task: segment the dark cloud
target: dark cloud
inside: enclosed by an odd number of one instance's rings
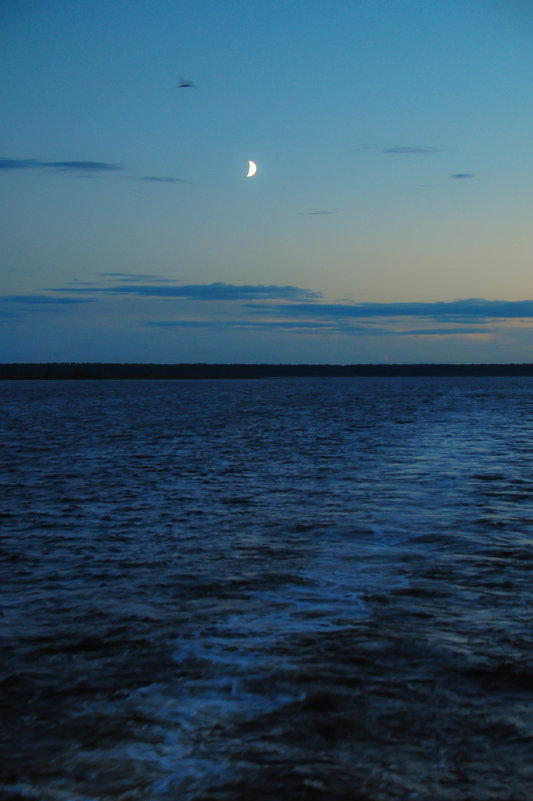
[[[0,295],[0,318],[24,318],[31,314],[35,314],[48,316],[52,314],[58,314],[60,310],[66,311],[69,307],[76,306],[80,304],[92,303],[96,302],[96,299],[90,298],[58,298],[46,295]]]
[[[330,215],[338,213],[338,209],[334,209],[332,210],[322,210],[306,212],[300,212],[301,215],[311,216],[322,215]]]
[[[325,303],[289,303],[280,305],[249,302],[245,305],[249,308],[264,313],[268,307],[271,313],[285,316],[289,314],[306,317],[338,319],[368,318],[419,317],[435,319],[446,318],[450,321],[468,321],[472,319],[481,320],[500,318],[533,318],[533,300],[517,301],[492,301],[480,299],[469,299],[448,302],[382,303],[329,304]]]
[[[533,318],[533,300],[513,301],[472,298],[463,300],[430,302],[358,303],[337,302],[321,303],[322,293],[295,286],[263,285],[237,285],[222,283],[177,285],[158,276],[123,273],[102,273],[102,277],[108,277],[121,283],[99,286],[78,285],[59,288],[47,288],[49,292],[69,293],[70,297],[67,302],[73,302],[72,294],[110,296],[126,295],[169,300],[220,302],[243,301],[242,307],[256,314],[323,320],[345,320],[381,318],[417,318],[440,319],[455,323],[510,318]],[[42,301],[35,299],[41,296],[29,296],[29,302],[50,302],[50,296],[44,296]]]
[[[344,334],[372,336],[387,336],[398,337],[437,336],[441,337],[448,336],[460,336],[476,334],[486,334],[491,332],[491,329],[484,327],[472,327],[426,328],[403,330],[395,328],[387,328],[369,325],[358,325],[354,326],[340,320],[336,330]]]
[[[185,183],[184,179],[172,177],[148,176],[144,176],[136,179],[136,180],[145,182],[164,183]]]
[[[119,171],[125,169],[122,165],[110,163],[91,161],[65,161],[63,162],[54,162],[42,163],[42,166],[53,168],[61,171],[90,172],[98,172]]]
[[[0,160],[0,170],[17,170],[40,169],[45,168],[57,171],[83,173],[95,173],[124,170],[124,166],[117,164],[104,162],[90,161],[70,161],[48,162],[32,159],[28,159],[20,160],[4,158]]]
[[[115,280],[121,283],[129,283],[137,281],[150,282],[155,282],[157,281],[167,283],[175,283],[175,279],[167,278],[151,274],[144,274],[117,272],[99,272],[97,275]]]
[[[328,323],[312,321],[266,321],[232,320],[205,320],[201,321],[191,320],[166,320],[164,321],[149,321],[144,323],[145,327],[160,328],[167,328],[171,327],[188,328],[231,329],[276,330],[330,330],[332,326]]]
[[[46,291],[54,294],[0,295],[0,314],[4,317],[23,316],[33,312],[55,314],[73,304],[96,302],[100,297],[118,298],[127,303],[130,297],[168,301],[165,305],[157,304],[167,319],[153,319],[136,324],[147,328],[208,329],[215,333],[230,330],[284,332],[290,333],[377,337],[453,337],[490,334],[496,323],[521,318],[533,325],[533,300],[511,301],[474,298],[441,302],[361,303],[345,301],[322,302],[321,293],[293,286],[237,285],[221,283],[177,285],[161,283],[164,279],[156,275],[115,272],[101,274],[103,278],[115,282],[108,285],[104,279],[95,287],[82,284]],[[175,314],[187,319],[171,319]]]
[[[474,174],[468,173],[454,173],[449,176],[453,179],[466,179],[475,178]]]
[[[42,163],[35,160],[29,159],[21,160],[4,158],[0,158],[0,170],[18,170],[31,169],[37,167],[42,166]]]
[[[382,153],[386,154],[409,155],[430,154],[440,152],[440,149],[435,147],[421,146],[393,146],[382,150]]]
[[[331,333],[351,336],[396,337],[438,336],[443,337],[490,333],[490,329],[485,327],[425,328],[399,331],[370,324],[364,325],[355,325],[339,320],[334,320],[327,322],[312,320],[303,321],[299,320],[280,321],[264,320],[251,321],[245,320],[165,320],[161,321],[148,321],[144,323],[144,327],[155,328],[172,328],[222,330],[276,331],[308,333],[313,332],[325,334]]]
[[[94,302],[94,299],[66,298],[58,298],[53,296],[43,295],[5,295],[0,297],[0,302],[15,303],[32,306],[51,305],[59,305],[76,304]]]
[[[308,300],[321,298],[321,293],[293,286],[235,285],[218,282],[210,284],[171,286],[165,284],[159,285],[147,285],[143,284],[84,288],[53,288],[48,291],[65,292],[79,292],[103,294],[130,294],[148,297],[154,297],[171,299],[211,301],[227,301],[244,300],[256,297],[261,298],[292,300],[303,299]]]
[[[491,329],[487,327],[456,327],[452,328],[435,328],[415,329],[403,331],[395,331],[393,336],[452,336],[478,334],[486,334],[491,332]]]

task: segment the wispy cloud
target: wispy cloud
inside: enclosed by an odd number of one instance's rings
[[[469,299],[446,302],[356,303],[352,304],[310,303],[288,303],[281,305],[258,303],[246,303],[247,308],[263,313],[268,309],[274,315],[291,315],[319,318],[327,317],[332,319],[377,318],[392,318],[409,317],[437,319],[446,318],[456,321],[473,319],[482,320],[509,318],[533,318],[533,300],[515,301],[493,301],[481,299]]]
[[[187,183],[183,179],[175,177],[155,176],[144,176],[134,179],[136,180],[145,182],[162,183]]]
[[[33,159],[18,159],[0,158],[0,170],[28,170],[47,169],[64,172],[87,173],[95,173],[115,171],[119,171],[125,169],[122,165],[113,163],[83,160],[84,161],[64,161],[52,162]]]
[[[91,161],[66,161],[62,162],[54,162],[42,163],[42,166],[50,167],[51,168],[62,171],[87,172],[98,172],[119,171],[125,169],[122,165],[111,163]]]
[[[310,216],[328,215],[332,215],[338,213],[338,209],[324,209],[326,210],[321,210],[304,212],[300,212],[301,215]]]
[[[13,171],[58,172],[70,173],[80,176],[86,176],[127,170],[122,164],[89,160],[46,161],[32,158],[25,159],[0,158],[0,171]],[[146,176],[131,176],[130,180],[138,182],[165,184],[189,183],[180,177],[170,176],[144,175]]]
[[[154,282],[175,283],[175,279],[162,277],[162,276],[151,274],[132,273],[120,272],[101,272],[96,274],[102,277],[113,279],[115,281],[127,283],[136,282]]]
[[[328,323],[313,321],[299,321],[245,320],[164,320],[160,321],[148,321],[144,323],[144,327],[161,328],[187,328],[191,329],[206,328],[215,330],[230,329],[268,330],[301,331],[318,330],[322,331],[330,329],[331,325]]]
[[[419,155],[430,154],[440,152],[440,148],[428,146],[403,146],[395,145],[380,151],[385,154],[406,155]]]
[[[0,302],[5,303],[13,303],[31,306],[56,305],[78,304],[83,303],[94,302],[94,299],[88,298],[62,298],[46,295],[0,295]]]
[[[490,334],[492,330],[488,327],[473,327],[427,328],[403,330],[394,331],[394,336],[403,336],[407,337],[426,336],[453,337],[457,336],[485,334]],[[392,331],[388,330],[387,333],[390,335]]]
[[[471,299],[446,302],[408,303],[324,303],[317,299],[307,302],[271,302],[266,298],[261,301],[246,301],[240,304],[240,309],[252,315],[242,314],[243,319],[232,318],[228,319],[202,314],[202,319],[170,319],[146,322],[145,326],[155,328],[200,328],[218,331],[234,329],[317,333],[348,336],[417,338],[424,337],[446,338],[469,337],[492,337],[496,326],[513,319],[533,319],[533,301],[488,301],[481,299]]]
[[[424,155],[444,152],[442,148],[434,146],[416,145],[393,145],[384,148],[372,143],[362,143],[354,147],[355,152],[378,152],[383,154],[402,155]]]
[[[22,160],[5,158],[0,158],[0,170],[21,170],[30,169],[38,167],[42,165],[42,163],[32,159],[26,159]]]
[[[300,319],[331,320],[371,320],[377,318],[420,318],[444,320],[454,323],[503,319],[533,318],[533,300],[510,301],[476,298],[429,302],[324,302],[323,293],[291,285],[236,285],[222,282],[178,285],[172,280],[156,275],[120,272],[106,272],[98,274],[111,282],[97,285],[79,283],[62,287],[46,288],[47,292],[66,294],[70,296],[63,301],[59,298],[56,302],[76,302],[75,295],[83,295],[87,298],[98,296],[132,296],[168,300],[224,303],[229,302],[240,302],[242,308],[255,315]],[[58,295],[29,295],[25,296],[8,296],[19,302],[26,299],[28,303],[52,303]]]
[[[470,179],[475,177],[474,174],[468,173],[454,173],[449,176],[453,179]]]
[[[96,299],[88,298],[55,297],[47,295],[0,295],[0,318],[20,318],[24,319],[32,316],[38,313],[39,319],[43,319],[42,314],[46,317],[67,313],[68,309],[77,306],[94,303]]]
[[[145,321],[144,327],[157,328],[206,329],[214,331],[239,330],[281,331],[285,332],[302,333],[340,334],[351,336],[390,337],[450,337],[480,335],[490,335],[491,329],[487,327],[474,326],[468,327],[412,328],[405,330],[368,324],[356,325],[338,320],[325,321],[307,320],[292,320],[278,321],[269,319],[257,320],[197,320],[178,319],[172,320]]]
[[[208,330],[215,336],[225,331],[260,332],[350,337],[453,338],[493,339],[497,332],[533,328],[533,300],[509,301],[477,298],[429,302],[359,302],[326,300],[320,292],[291,285],[237,285],[220,282],[208,284],[177,284],[158,275],[121,272],[102,272],[97,286],[80,283],[45,290],[40,294],[0,296],[0,307],[5,317],[17,314],[28,317],[31,311],[59,315],[68,317],[67,309],[75,304],[98,301],[99,320],[111,313],[116,320],[122,314],[134,328]],[[92,318],[91,311],[88,307],[83,317],[86,322]]]
[[[86,287],[52,288],[47,291],[87,293],[104,295],[109,294],[113,295],[124,294],[171,299],[214,301],[225,301],[246,300],[252,298],[263,298],[283,300],[310,300],[322,297],[321,293],[293,286],[236,285],[218,282],[210,284],[200,284],[177,286],[146,284],[133,284],[93,287]]]

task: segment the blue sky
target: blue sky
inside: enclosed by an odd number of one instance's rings
[[[510,0],[288,0],[282,2],[129,0],[8,2],[0,23],[0,99],[4,121],[0,129],[0,192],[2,196],[0,271],[0,361],[256,362],[533,362],[533,211],[533,3]],[[257,175],[246,179],[249,158],[257,163]],[[195,86],[178,88],[184,78]]]

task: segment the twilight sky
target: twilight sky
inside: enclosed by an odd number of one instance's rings
[[[224,0],[5,0],[0,21],[0,195],[0,361],[245,362],[533,362],[533,3],[528,0]],[[248,159],[257,162],[257,175],[247,180]]]

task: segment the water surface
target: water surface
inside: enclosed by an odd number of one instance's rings
[[[533,630],[531,625],[533,534],[532,378],[334,378],[236,381],[0,381],[1,542],[0,785],[6,798],[228,801],[235,799],[407,799],[520,801],[533,798]]]

